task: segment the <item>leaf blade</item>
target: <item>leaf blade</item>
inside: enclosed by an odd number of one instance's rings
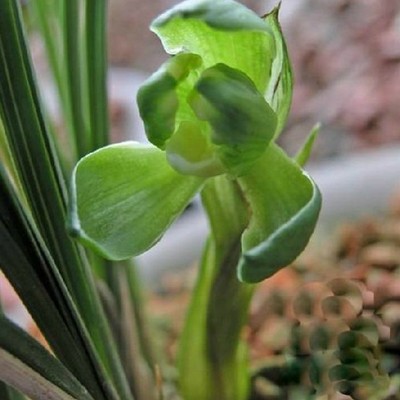
[[[296,161],[300,166],[304,166],[307,162],[308,161],[310,156],[313,149],[314,144],[318,136],[321,127],[319,123],[312,128],[312,129],[302,146],[297,153],[294,158]]]
[[[91,274],[82,251],[71,239],[66,231],[65,222],[67,197],[65,183],[57,156],[44,117],[29,52],[27,48],[19,3],[12,0],[0,0],[0,77],[0,112],[11,153],[15,164],[29,209],[48,250],[79,309],[80,314],[90,335],[90,341],[94,346],[90,353],[106,370],[99,374],[105,374],[112,379],[119,391],[121,398],[130,399],[128,384],[122,373],[121,364],[113,344],[110,340],[110,332],[101,307]],[[68,15],[75,15],[74,4],[68,2]],[[71,25],[79,22],[72,20]],[[102,377],[100,381],[109,380]]]
[[[93,398],[86,389],[79,382],[64,365],[51,355],[48,351],[32,338],[6,318],[0,315],[0,379],[15,387],[35,399],[41,399],[46,395],[50,399],[66,399],[93,400]]]
[[[98,360],[93,352],[92,344],[73,303],[71,297],[40,236],[29,218],[24,212],[2,170],[0,171],[0,258],[2,270],[14,288],[48,341],[55,354],[72,372],[78,376],[93,395],[100,399],[106,399],[102,388],[103,370],[99,367]],[[108,390],[105,385],[104,390]]]

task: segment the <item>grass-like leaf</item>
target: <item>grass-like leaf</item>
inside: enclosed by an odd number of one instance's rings
[[[90,134],[84,114],[83,89],[81,69],[81,59],[82,55],[80,51],[81,36],[80,33],[80,9],[81,5],[79,0],[62,0],[60,8],[61,30],[61,37],[65,57],[64,61],[62,74],[65,93],[69,106],[68,111],[71,115],[67,116],[71,123],[71,127],[73,132],[72,136],[75,140],[78,158],[82,157],[90,151]]]
[[[61,277],[35,228],[24,213],[3,173],[0,176],[0,249],[2,270],[8,278],[42,331],[55,354],[81,381],[96,398],[107,399],[102,387],[103,374],[98,365],[94,351],[79,317]]]
[[[87,389],[76,379],[66,367],[37,342],[4,316],[0,316],[0,379],[24,393],[34,400],[36,399],[40,400],[44,398],[51,400],[93,400]]]
[[[106,0],[85,0],[83,5],[77,0],[38,0],[29,3],[29,8],[40,31],[45,44],[48,58],[58,91],[66,129],[69,135],[69,145],[73,162],[89,152],[106,145],[108,141],[108,128],[107,91],[106,16],[107,4]]]
[[[0,113],[15,166],[34,221],[65,283],[77,305],[81,316],[102,362],[116,387],[121,399],[130,398],[129,389],[125,378],[98,299],[91,274],[82,253],[69,237],[65,229],[66,195],[63,178],[60,172],[60,167],[42,113],[29,55],[26,46],[17,2],[13,0],[0,0],[0,77]],[[73,5],[68,2],[66,12],[71,20],[75,13]],[[69,24],[73,22],[64,21]]]
[[[3,400],[25,400],[26,398],[19,392],[12,387],[8,385],[3,382],[0,382],[0,398]]]
[[[89,152],[108,144],[109,123],[108,116],[107,93],[107,55],[106,34],[107,22],[106,18],[107,0],[86,0],[85,3],[83,33],[84,31],[84,38],[83,55],[81,65],[83,72],[83,88],[84,96],[88,118],[88,132],[90,139],[90,147]]]
[[[300,166],[304,166],[307,162],[308,161],[312,151],[315,142],[318,136],[321,127],[319,123],[314,126],[301,147],[297,153],[294,158],[296,161]]]

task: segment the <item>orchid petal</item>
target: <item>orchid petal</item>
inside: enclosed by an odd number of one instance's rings
[[[242,255],[238,269],[239,279],[249,283],[258,282],[269,277],[279,270],[294,261],[307,244],[314,229],[319,213],[321,205],[321,196],[317,187],[307,174],[276,145],[271,144],[263,156],[256,164],[248,175],[242,177],[238,180],[252,212],[250,224],[242,236]]]
[[[209,122],[212,129],[212,142],[217,145],[218,155],[229,173],[233,175],[243,175],[265,151],[274,134],[276,126],[276,115],[259,92],[252,81],[242,72],[222,64],[218,64],[204,71],[197,83],[191,97],[190,102],[198,118]]]
[[[166,51],[171,54],[176,54],[183,51],[198,54],[203,60],[204,68],[208,68],[218,63],[223,63],[240,70],[249,76],[261,93],[265,91],[275,53],[275,45],[271,29],[267,23],[242,4],[229,0],[188,0],[179,4],[160,16],[152,23],[151,28],[160,38]]]
[[[85,244],[106,258],[116,260],[125,259],[143,252],[155,244],[175,219],[180,215],[191,199],[202,186],[204,180],[196,177],[180,175],[171,168],[165,158],[165,153],[153,146],[131,142],[127,142],[108,146],[87,155],[81,159],[75,168],[73,176],[70,221],[70,231]]]

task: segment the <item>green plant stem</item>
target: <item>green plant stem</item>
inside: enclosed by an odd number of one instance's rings
[[[235,270],[240,256],[240,243],[236,243],[224,256],[218,272],[214,279],[210,294],[207,316],[207,349],[215,383],[217,398],[222,399],[228,399],[246,397],[248,373],[246,363],[246,347],[241,338],[242,329],[247,319],[248,306],[252,293],[252,288],[238,281]],[[235,384],[231,384],[234,379]]]
[[[247,224],[248,217],[246,205],[236,183],[223,177],[217,177],[207,184],[202,193],[202,199],[209,217],[212,233],[205,250],[199,275],[189,310],[186,324],[180,345],[179,364],[181,389],[184,397],[196,400],[216,399],[227,400],[244,400],[248,394],[249,383],[246,347],[242,339],[242,330],[247,318],[248,308],[254,286],[240,283],[237,279],[236,268],[240,255],[240,237]]]

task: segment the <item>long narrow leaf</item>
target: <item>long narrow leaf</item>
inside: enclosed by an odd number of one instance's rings
[[[17,3],[13,0],[0,0],[0,77],[0,113],[10,147],[32,214],[42,236],[76,303],[88,329],[91,338],[109,375],[114,382],[121,398],[130,398],[129,389],[106,323],[95,289],[92,276],[77,247],[70,239],[66,231],[64,223],[66,204],[66,198],[63,179],[43,117],[28,52],[26,46]]]
[[[23,396],[11,387],[5,383],[0,381],[0,399],[5,400],[23,400],[24,398]],[[3,314],[1,300],[0,303],[0,319],[3,318]]]
[[[71,105],[63,76],[64,72],[63,63],[63,57],[60,57],[60,49],[63,49],[63,42],[61,39],[61,11],[60,13],[61,0],[38,0],[27,3],[35,25],[39,30],[44,41],[48,61],[52,71],[55,84],[57,88],[60,102],[63,113],[65,129],[69,137],[68,155],[72,161],[76,161],[77,157],[76,141],[74,135],[72,116]]]
[[[102,382],[104,378],[92,362],[94,355],[90,356],[91,346],[66,288],[46,249],[28,218],[24,214],[3,174],[0,174],[0,259],[2,269],[19,295],[46,338],[53,351],[59,358],[81,381],[96,398],[101,399],[109,398],[103,393]]]
[[[62,363],[55,358],[42,346],[4,316],[0,316],[0,379],[18,389],[29,396],[33,399],[66,400],[72,399],[83,400],[93,400],[93,398],[89,393]]]
[[[90,152],[108,144],[109,123],[108,118],[107,91],[107,74],[106,33],[107,19],[106,21],[107,0],[86,0],[84,14],[84,42],[82,66],[84,73],[83,83],[87,105],[89,134],[90,138]]]
[[[58,135],[54,135],[56,143],[63,145],[58,153],[68,177],[74,163],[78,162],[77,143],[81,140],[82,132],[76,129],[84,120],[87,127],[87,148],[80,151],[91,151],[108,144],[108,135],[109,129],[107,95],[107,56],[106,52],[107,0],[85,0],[82,6],[77,8],[73,6],[73,12],[69,11],[67,17],[64,12],[67,8],[71,9],[71,4],[67,5],[65,0],[38,0],[30,3],[30,10],[43,39],[59,97],[66,131],[69,135],[69,148],[59,140]],[[105,269],[111,266],[100,258],[90,255],[90,263],[97,276],[106,276]],[[82,39],[73,48],[75,57],[69,57],[71,50],[67,45],[78,33]],[[67,84],[70,80],[71,73],[79,90],[71,91]],[[78,101],[82,106],[81,112],[74,112],[76,102],[75,97],[79,97]],[[74,19],[66,24],[65,17]],[[74,78],[78,72],[81,78]]]
[[[121,335],[120,341],[122,356],[129,380],[131,383],[132,390],[137,400],[156,400],[155,382],[148,365],[145,360],[141,345],[140,328],[140,317],[136,312],[132,297],[129,279],[129,270],[122,265],[116,270],[117,276],[119,293],[120,297]]]
[[[65,95],[67,96],[71,114],[70,119],[73,131],[73,137],[75,138],[78,158],[82,157],[90,151],[90,141],[88,129],[83,112],[82,88],[81,61],[80,43],[81,39],[80,34],[80,0],[62,0],[61,5],[61,22],[62,36],[65,60],[63,65],[64,67],[63,74]]]
[[[0,29],[0,74],[2,78],[0,82],[0,114],[2,118],[9,146],[19,175],[36,223],[57,263],[64,267],[63,275],[69,286],[73,277],[68,275],[66,264],[71,263],[79,264],[79,258],[76,250],[67,236],[62,218],[65,208],[65,190],[58,163],[43,119],[28,55],[24,43],[24,39],[15,2],[10,0],[1,0]]]
[[[3,382],[0,382],[0,398],[3,400],[25,400],[26,398],[12,387],[8,385]]]

